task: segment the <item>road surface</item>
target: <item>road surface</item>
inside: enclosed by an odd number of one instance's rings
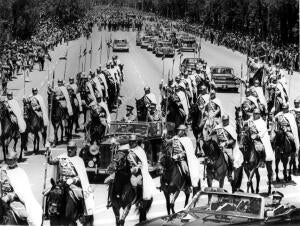
[[[52,62],[47,62],[45,67],[50,69],[42,72],[34,70],[30,76],[30,81],[24,85],[23,75],[19,75],[17,79],[9,83],[8,88],[13,91],[15,96],[21,105],[22,97],[30,94],[33,87],[37,87],[44,98],[47,99],[47,86],[52,78],[52,71],[55,70],[55,84],[58,78],[64,79],[67,81],[70,76],[74,76],[84,67],[86,72],[90,69],[94,71],[100,65],[100,52],[101,54],[101,63],[104,67],[107,60],[108,52],[104,41],[109,39],[111,34],[112,39],[119,37],[123,38],[127,38],[130,44],[130,49],[129,53],[119,53],[117,54],[124,65],[125,81],[122,86],[121,91],[122,104],[119,109],[118,118],[124,116],[126,104],[131,104],[135,106],[135,98],[140,98],[143,94],[143,89],[145,85],[149,86],[159,100],[159,84],[162,80],[166,81],[168,72],[172,73],[172,58],[166,58],[163,63],[161,58],[155,57],[152,53],[140,48],[135,45],[136,32],[114,32],[100,31],[95,27],[90,40],[82,38],[68,43],[64,43],[51,52]],[[246,56],[240,53],[229,50],[224,47],[216,46],[202,40],[201,57],[207,61],[209,66],[216,65],[221,65],[233,67],[237,75],[241,76],[241,68],[243,68],[242,74],[246,74]],[[43,154],[37,155],[32,155],[30,151],[25,157],[25,161],[19,165],[24,168],[29,176],[32,188],[37,199],[41,203],[45,163],[45,159]],[[107,190],[107,186],[103,184],[103,178],[98,178],[94,182],[96,208],[95,213],[95,225],[114,225],[114,217],[112,209],[106,210]],[[231,118],[231,123],[234,123],[234,107],[240,103],[241,95],[237,93],[218,93],[217,97],[221,99],[225,111],[229,113]],[[292,177],[296,185],[277,189],[285,194],[284,200],[294,204],[300,207],[298,196],[300,189],[300,177]],[[147,218],[150,218],[166,214],[165,201],[162,193],[157,190],[152,207]],[[290,87],[292,100],[300,93],[297,89],[300,83],[300,78],[299,73],[295,73],[292,78]],[[260,169],[261,177],[260,192],[267,192],[266,169]],[[126,225],[134,225],[138,220],[133,207],[130,213],[126,220]],[[91,41],[93,46],[92,59],[88,53],[86,57],[79,58],[79,52],[83,50],[87,45],[87,52],[91,47]],[[180,58],[177,54],[175,60],[173,74],[173,78],[178,74]],[[178,210],[183,207],[184,196],[181,193],[175,205],[175,209]],[[52,151],[54,155],[61,154],[64,150],[65,145],[60,145]],[[82,143],[82,133],[74,138],[80,147]],[[98,49],[100,45],[101,36],[103,41],[103,47],[102,54]],[[193,57],[194,53],[184,53],[182,60],[186,57]],[[65,68],[65,61],[58,58],[67,54],[67,63]],[[246,190],[246,177],[245,175],[241,188]],[[229,184],[226,180],[225,188],[231,191]],[[32,137],[29,142],[29,150],[32,150]],[[155,178],[155,183],[159,187],[159,178]],[[51,169],[48,169],[48,176],[47,181],[49,181]],[[206,182],[202,180],[202,187],[206,187]],[[110,57],[114,54],[110,52]],[[214,186],[219,186],[215,182]],[[286,80],[290,81],[289,76]]]

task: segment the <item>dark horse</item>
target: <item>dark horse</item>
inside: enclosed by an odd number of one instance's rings
[[[162,102],[161,103],[162,115],[165,116],[166,116],[166,121],[175,123],[175,127],[177,127],[182,124],[184,124],[186,116],[183,112],[183,108],[179,98],[178,99],[177,95],[171,93],[171,94],[168,95],[168,98],[163,98]]]
[[[31,104],[31,100],[29,98],[25,98],[23,99],[24,111],[24,117],[26,124],[26,138],[27,138],[29,133],[32,133],[34,136],[33,144],[34,146],[34,150],[33,148],[34,153],[40,152],[39,151],[39,145],[40,139],[39,132],[41,132],[43,141],[43,145],[45,146],[46,139],[47,133],[47,126],[44,126],[43,118],[39,116],[38,115],[33,109]],[[27,142],[23,145],[27,146]],[[25,140],[28,141],[28,139]]]
[[[177,162],[173,159],[171,155],[172,153],[172,149],[171,145],[164,145],[165,153],[161,156],[160,161],[162,168],[162,173],[160,181],[161,187],[159,188],[163,191],[166,201],[166,206],[168,215],[175,213],[174,206],[176,200],[180,192],[180,191],[184,191],[185,195],[185,202],[184,206],[186,206],[188,203],[191,191],[190,190],[190,182],[188,178],[181,173],[180,167]],[[201,189],[200,181],[199,179],[198,188],[193,188],[193,196]],[[170,200],[171,193],[173,196],[172,200]]]
[[[79,219],[83,225],[89,226],[94,224],[92,224],[93,219],[89,216],[85,217],[81,214],[84,212],[84,207],[83,200],[79,200],[74,194],[69,198],[70,191],[69,193],[69,188],[55,183],[53,179],[51,179],[51,184],[52,186],[50,190],[45,194],[46,198],[46,214],[50,220],[50,225],[56,226],[71,225],[76,225],[76,221]],[[68,208],[66,211],[67,201],[68,203]]]
[[[125,224],[125,220],[132,206],[132,205],[136,204],[139,215],[139,221],[142,222],[146,220],[146,216],[151,207],[153,199],[147,200],[143,200],[143,196],[142,187],[138,187],[137,192],[134,191],[130,182],[131,174],[129,162],[127,159],[127,153],[119,151],[114,155],[114,159],[112,164],[112,168],[114,168],[115,172],[115,177],[113,181],[109,186],[113,186],[111,188],[110,199],[112,203],[112,207],[115,215],[116,221],[116,226],[122,226]],[[120,218],[120,211],[121,207],[124,210],[122,215]]]
[[[60,101],[56,99],[56,96],[54,92],[51,93],[49,93],[48,98],[48,105],[49,105],[48,109],[50,113],[49,115],[52,117],[50,117],[54,130],[54,144],[55,146],[58,142],[58,132],[59,126],[61,129],[61,142],[63,142],[64,132],[64,127],[63,122],[67,123],[66,124],[66,134],[68,138],[71,130],[72,130],[73,124],[71,118],[68,114],[67,110],[61,105]]]
[[[138,121],[146,121],[148,108],[146,106],[145,100],[143,95],[143,97],[139,99],[136,99],[136,105],[137,117]]]
[[[20,219],[13,211],[7,203],[5,203],[1,198],[0,200],[0,225],[28,225],[27,221],[25,220]]]
[[[85,128],[85,132],[86,140],[92,144],[96,141],[98,145],[99,143],[100,145],[101,140],[105,134],[107,126],[107,121],[106,123],[105,119],[100,119],[98,109],[92,109],[88,110],[90,111],[91,120],[86,124]]]
[[[206,158],[205,160],[206,172],[207,175],[204,175],[204,178],[207,177],[207,181],[208,187],[212,187],[212,184],[213,180],[217,180],[219,183],[219,187],[223,189],[225,178],[228,172],[228,165],[225,159],[224,153],[223,152],[219,147],[216,141],[212,139],[209,140],[205,141],[204,142],[202,148],[205,154]],[[234,169],[234,177],[232,181],[231,180],[232,192],[236,191],[240,188],[242,180],[243,174],[243,168],[241,165],[241,167]]]
[[[201,138],[203,129],[201,126],[201,123],[203,119],[203,115],[201,110],[199,109],[199,105],[197,104],[192,104],[190,110],[190,118],[192,122],[191,127],[193,132],[194,138],[195,136],[197,148],[196,152],[197,154],[200,149],[201,151],[200,143],[200,139],[198,138]]]
[[[292,157],[290,160],[290,156],[291,158],[293,153],[292,150],[292,145],[288,139],[287,136],[284,131],[280,130],[279,130],[275,132],[275,136],[273,141],[273,145],[275,152],[275,165],[276,181],[279,182],[280,180],[278,175],[279,171],[279,167],[278,167],[281,160],[283,167],[283,172],[284,180],[287,182],[291,180],[291,169],[293,164],[292,164],[294,159]],[[289,172],[287,175],[287,171],[288,165],[289,163]]]
[[[72,108],[73,112],[73,116],[72,116],[70,121],[71,125],[70,125],[71,127],[68,134],[70,140],[71,139],[72,139],[73,126],[75,123],[75,132],[77,132],[79,128],[79,115],[80,117],[79,101],[77,99],[76,95],[73,90],[69,88],[68,91]]]
[[[82,101],[82,107],[84,119],[84,124],[86,121],[86,116],[88,108],[89,103],[90,104],[88,100],[88,96],[87,92],[86,85],[88,79],[86,78],[81,77],[81,73],[78,73],[76,77],[77,84],[78,88],[78,92],[80,93]]]
[[[1,144],[3,149],[4,159],[5,161],[6,159],[6,155],[8,152],[8,147],[11,141],[14,140],[14,150],[16,153],[16,148],[18,141],[18,140],[21,136],[21,149],[25,149],[26,148],[22,146],[24,137],[24,133],[20,135],[19,128],[16,122],[12,122],[11,117],[11,115],[8,109],[6,104],[7,104],[5,100],[0,100],[0,111],[1,131]],[[19,156],[19,161],[23,160],[22,159],[22,155]]]
[[[255,146],[253,141],[252,140],[250,135],[250,131],[246,124],[244,125],[243,118],[242,120],[241,108],[236,108],[235,116],[236,118],[236,128],[238,136],[239,147],[244,157],[243,167],[248,178],[247,187],[247,191],[248,193],[251,188],[251,192],[254,193],[253,183],[252,181],[254,174],[256,177],[256,188],[255,193],[259,193],[260,176],[258,168],[259,161],[259,157],[257,151],[255,150]],[[268,194],[271,194],[272,171],[272,161],[266,161],[267,172],[268,176]]]
[[[108,108],[110,112],[114,109],[115,109],[117,104],[118,104],[118,100],[120,89],[119,85],[115,82],[112,76],[114,76],[115,75],[111,75],[109,71],[104,70],[104,71],[100,72],[105,76],[108,88],[108,92],[107,96],[108,96],[107,102]]]

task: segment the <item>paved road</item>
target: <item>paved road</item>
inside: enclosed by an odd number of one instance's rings
[[[152,53],[135,46],[135,32],[119,32],[109,33],[105,31],[99,32],[95,27],[92,38],[86,42],[84,38],[68,43],[64,43],[55,49],[51,54],[53,61],[45,65],[51,69],[55,68],[55,82],[60,78],[64,78],[65,61],[58,60],[59,57],[65,55],[68,51],[65,79],[75,75],[82,67],[85,63],[86,72],[91,67],[92,71],[99,65],[100,61],[99,49],[101,37],[104,41],[112,35],[112,38],[118,37],[127,38],[130,43],[130,53],[118,53],[119,57],[125,66],[125,81],[121,89],[122,105],[119,111],[118,118],[122,117],[125,111],[125,104],[135,104],[135,98],[140,98],[143,94],[143,88],[146,84],[150,86],[153,92],[159,97],[159,90],[158,85],[162,79],[166,81],[168,71],[172,72],[172,59],[165,59],[164,64],[161,58],[156,58]],[[202,40],[202,46],[201,55],[208,63],[208,65],[221,65],[230,66],[234,68],[237,75],[241,75],[241,65],[243,65],[245,75],[246,61],[246,56],[237,52],[233,52],[223,47],[216,46]],[[46,99],[47,85],[53,75],[47,71],[41,72],[34,71],[30,76],[31,81],[25,84],[25,89],[22,75],[17,79],[9,84],[9,89],[13,90],[16,98],[21,102],[22,97],[31,93],[32,87],[37,87],[44,98]],[[30,152],[25,158],[24,162],[20,164],[29,174],[32,188],[38,200],[42,202],[42,185],[45,162],[44,155],[30,155]],[[95,217],[95,225],[114,225],[114,216],[111,209],[106,210],[107,190],[107,186],[101,183],[102,178],[98,179],[94,185],[95,191],[96,210]],[[218,96],[221,100],[224,106],[225,111],[229,113],[232,119],[234,112],[234,108],[240,101],[240,94],[224,93],[219,93]],[[166,213],[165,202],[162,194],[158,190],[149,214],[149,218],[161,215]],[[297,184],[296,186],[289,186],[278,189],[286,195],[286,200],[299,206],[297,202],[297,193],[300,189],[300,178],[292,177]],[[297,72],[292,78],[291,89],[292,100],[298,94],[297,87],[300,83],[300,77]],[[88,54],[86,58],[79,59],[79,51],[84,49],[86,45],[89,51],[91,44],[91,40],[93,44],[92,61],[90,65],[90,55]],[[260,169],[261,175],[261,192],[267,192],[266,173],[264,169]],[[132,209],[128,217],[126,225],[132,225],[136,223],[138,218]],[[178,210],[183,207],[184,195],[180,195],[174,209]],[[101,56],[103,66],[107,58],[107,50],[104,44]],[[179,72],[179,56],[175,58],[174,71],[174,76]],[[60,145],[53,152],[54,156],[63,152],[64,145]],[[82,133],[80,136],[75,138],[79,145],[82,143]],[[194,53],[184,53],[184,57],[193,57]],[[242,189],[246,189],[246,179],[243,180]],[[227,181],[225,181],[225,188],[231,190]],[[159,187],[159,180],[157,177],[155,181]],[[48,177],[50,177],[51,169],[48,169]],[[206,187],[205,180],[201,186]],[[163,63],[164,65],[164,76],[163,73]]]

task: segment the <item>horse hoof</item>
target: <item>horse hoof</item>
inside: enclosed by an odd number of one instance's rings
[[[259,194],[259,189],[257,189],[256,192],[256,194]]]

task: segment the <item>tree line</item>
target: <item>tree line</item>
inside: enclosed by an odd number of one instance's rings
[[[287,43],[299,43],[299,0],[142,0],[143,4],[139,4],[140,8],[143,7],[143,10],[155,12],[160,15],[175,19],[188,19],[189,22],[196,22],[206,27],[210,27],[214,29],[232,32],[240,32],[244,34],[256,35],[259,39],[269,41],[279,45]]]
[[[73,22],[77,20],[83,16],[90,6],[92,2],[91,0],[0,0],[0,20],[5,21],[5,23],[9,24],[11,32],[13,37],[17,39],[27,39],[31,37],[36,31],[37,25],[41,20],[41,18],[55,18],[59,25],[63,26]]]

